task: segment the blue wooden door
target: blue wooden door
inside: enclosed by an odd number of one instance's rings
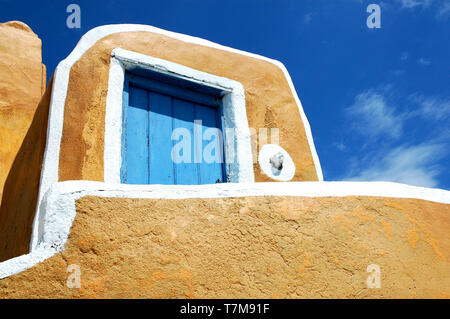
[[[124,88],[124,104],[123,121],[121,182],[128,184],[180,184],[184,185],[203,184],[212,184],[218,182],[224,182],[223,143],[221,136],[221,111],[217,98],[164,83],[136,76],[127,76]]]

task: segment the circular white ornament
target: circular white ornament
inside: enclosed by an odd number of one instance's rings
[[[259,153],[258,160],[260,166],[262,170],[266,175],[275,180],[282,181],[290,181],[294,177],[295,173],[295,166],[291,158],[287,152],[283,148],[278,145],[272,144],[265,144],[261,149]]]

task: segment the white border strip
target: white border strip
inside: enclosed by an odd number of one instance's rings
[[[280,68],[284,74],[286,78],[298,107],[312,155],[319,181],[323,181],[323,175],[319,160],[313,140],[310,126],[290,76],[286,68],[281,62],[258,55],[235,49],[220,45],[203,39],[181,34],[160,29],[152,26],[133,24],[119,24],[115,25],[107,25],[94,28],[85,34],[80,40],[75,48],[68,57],[59,63],[55,71],[50,106],[47,135],[47,143],[42,168],[37,209],[33,225],[33,231],[30,246],[31,251],[36,248],[38,240],[38,227],[40,219],[41,210],[39,208],[45,193],[50,189],[51,185],[58,182],[60,148],[60,144],[62,136],[64,117],[64,109],[68,86],[70,71],[72,67],[85,53],[90,48],[99,40],[107,36],[115,33],[144,31],[159,34],[177,39],[188,43],[192,43],[222,50],[247,56],[265,61],[273,64]]]
[[[218,88],[222,91],[223,119],[223,133],[225,137],[225,148],[227,181],[235,183],[247,183],[254,182],[254,174],[250,134],[247,118],[244,89],[241,83],[233,80],[203,72],[172,62],[127,50],[117,48],[112,51],[106,105],[104,159],[104,182],[109,183],[121,183],[120,172],[122,161],[121,155],[122,137],[122,121],[123,107],[122,98],[125,70],[138,67],[151,70],[207,86]],[[235,134],[225,134],[231,131]]]
[[[75,200],[85,196],[93,196],[114,198],[173,199],[202,198],[219,198],[265,196],[329,197],[362,196],[372,196],[390,198],[406,198],[426,200],[450,205],[450,191],[418,187],[395,183],[385,182],[287,182],[255,183],[228,183],[208,185],[194,185],[190,186],[178,185],[140,185],[110,184],[98,182],[82,181],[68,181],[54,184],[42,201],[42,236],[38,246],[30,253],[0,263],[0,279],[16,274],[30,268],[63,250],[76,214]]]

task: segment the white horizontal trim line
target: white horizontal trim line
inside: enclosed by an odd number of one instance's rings
[[[88,181],[69,181],[58,183],[55,187],[61,195],[79,193],[83,196],[117,197],[138,198],[182,199],[191,198],[216,198],[262,196],[290,196],[313,197],[330,197],[363,196],[395,198],[407,198],[431,201],[439,203],[450,204],[450,191],[445,190],[412,186],[404,184],[389,182],[275,182],[253,183],[225,183],[206,185],[138,185],[116,184]]]

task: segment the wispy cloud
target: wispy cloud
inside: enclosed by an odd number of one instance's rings
[[[431,62],[429,59],[421,58],[417,60],[417,63],[424,66],[428,66],[432,63]]]
[[[448,1],[441,4],[438,10],[438,17],[442,17],[450,15],[450,1]]]
[[[334,142],[333,145],[335,147],[339,150],[341,151],[345,151],[347,148],[345,144],[341,142]]]
[[[386,136],[392,138],[398,138],[402,132],[402,122],[401,115],[396,115],[394,112],[395,108],[387,104],[384,94],[388,89],[383,89],[380,91],[370,89],[356,96],[353,105],[346,109],[346,111],[352,118],[353,122],[352,127],[359,133],[364,136],[374,139],[382,136]]]
[[[392,70],[391,73],[395,76],[400,76],[404,75],[406,71],[403,69],[395,69],[397,70]]]
[[[427,119],[434,120],[445,120],[450,118],[450,99],[445,99],[441,97],[418,95],[420,94],[414,94],[409,96],[409,100],[419,106],[415,111],[411,112],[411,116],[421,116]]]
[[[400,8],[405,9],[412,9],[421,8],[419,9],[433,8],[437,12],[436,15],[439,18],[447,17],[450,16],[450,0],[395,0],[400,6]]]
[[[445,172],[443,167],[439,164],[450,153],[450,131],[448,124],[450,117],[450,99],[437,96],[428,96],[418,93],[405,96],[393,90],[391,86],[368,89],[357,95],[352,106],[346,109],[345,113],[350,124],[355,129],[348,141],[334,142],[333,146],[339,149],[339,145],[345,143],[347,152],[354,151],[354,156],[350,159],[347,171],[341,179],[347,180],[370,181],[391,181],[426,187],[436,187],[440,185],[439,177]],[[414,134],[421,125],[427,125],[438,128],[427,136],[419,130]],[[351,140],[357,143],[352,146],[347,142]]]
[[[302,19],[302,23],[304,24],[308,24],[312,21],[313,13],[308,13],[304,15]]]
[[[420,6],[425,7],[429,6],[432,2],[434,0],[395,0],[401,4],[402,8],[412,8]]]
[[[442,158],[446,153],[446,144],[422,144],[409,146],[403,145],[393,148],[386,153],[380,152],[374,156],[370,156],[370,161],[361,164],[349,175],[345,179],[349,180],[364,181],[390,181],[425,187],[436,187],[440,184],[438,177],[443,168],[436,164],[437,160]]]

